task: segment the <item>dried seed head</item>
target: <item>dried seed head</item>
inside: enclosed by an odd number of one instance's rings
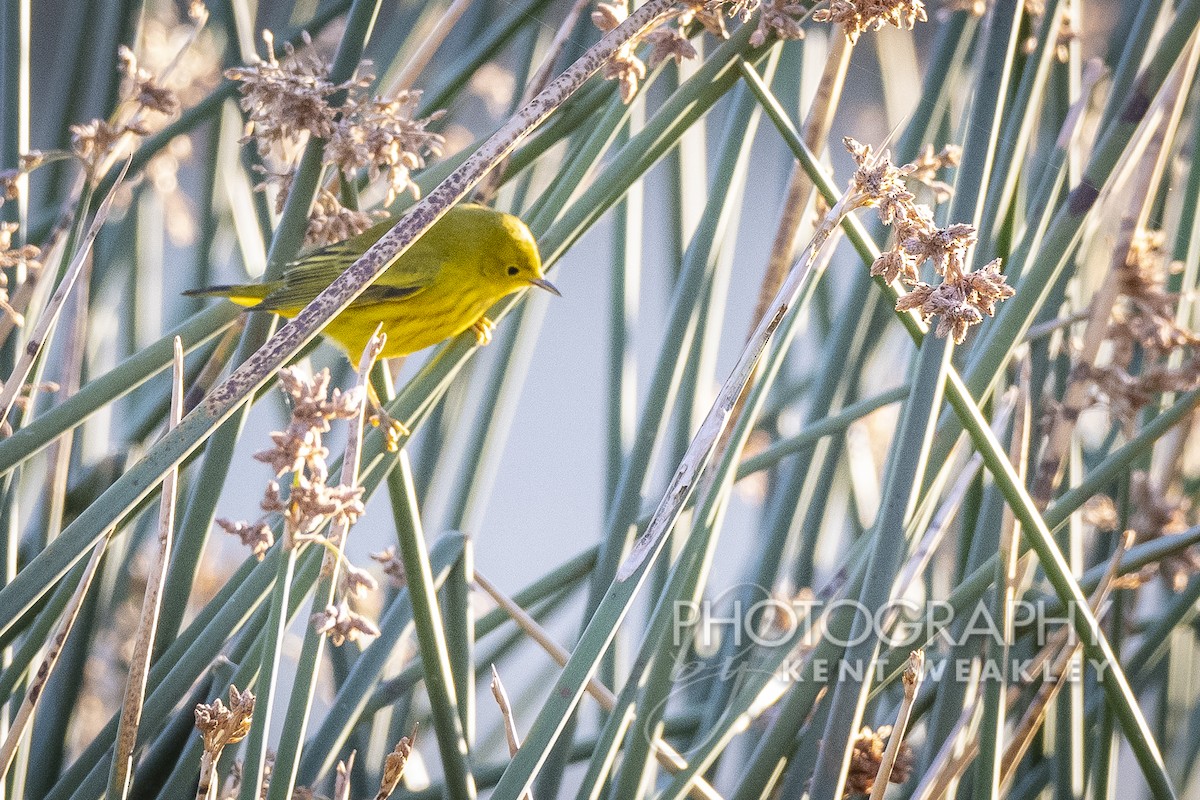
[[[648,69],[653,69],[668,59],[672,59],[678,64],[687,59],[697,58],[697,52],[693,46],[683,34],[681,30],[673,26],[663,26],[649,33],[645,38],[646,43],[650,45],[651,51],[646,60]]]
[[[1187,514],[1190,504],[1185,496],[1168,497],[1166,492],[1158,488],[1146,472],[1137,470],[1130,480],[1130,528],[1136,532],[1136,541],[1140,543],[1183,532],[1187,527]],[[1182,590],[1190,577],[1200,570],[1200,560],[1192,550],[1186,550],[1167,557],[1159,562],[1159,570],[1168,587],[1176,591]]]
[[[402,778],[413,749],[416,733],[414,729],[412,736],[402,737],[396,745],[393,751],[386,756],[379,790],[374,800],[384,800],[392,794]]]
[[[204,750],[216,759],[225,746],[239,742],[249,732],[255,701],[255,697],[249,689],[240,692],[231,684],[229,693],[230,703],[228,709],[218,697],[212,704],[198,704],[194,710],[196,727],[201,732]]]
[[[871,147],[848,137],[843,141],[858,167],[850,183],[849,202],[852,207],[876,206],[882,221],[896,228],[896,244],[876,258],[870,273],[891,283],[899,279],[913,287],[896,305],[896,311],[918,310],[923,318],[940,317],[936,335],[950,335],[961,344],[969,327],[994,314],[996,302],[1012,296],[1013,291],[1000,272],[998,258],[974,273],[966,270],[967,255],[977,239],[974,227],[964,224],[952,224],[944,228],[935,227],[932,209],[915,201],[905,184],[905,177],[937,162],[956,162],[958,153],[947,148],[941,156],[934,157],[930,148],[922,166],[911,163],[898,168],[891,164],[888,154],[875,155]],[[935,272],[944,279],[939,286],[919,282],[919,267],[925,260],[932,260]]]
[[[365,167],[371,182],[386,177],[388,188],[386,204],[390,205],[398,194],[408,190],[417,198],[420,191],[412,179],[412,172],[426,165],[425,156],[441,156],[444,137],[427,130],[427,126],[443,116],[442,111],[420,120],[414,117],[422,93],[415,91],[401,92],[395,99],[361,98],[353,92],[342,109],[342,115],[335,125],[325,150],[325,162],[336,166],[345,173]]]
[[[378,636],[381,632],[371,621],[351,609],[344,599],[336,605],[328,605],[323,612],[312,615],[311,621],[317,634],[327,634],[332,644],[339,647],[347,641],[368,641]]]
[[[995,259],[979,270],[962,275],[961,282],[969,303],[984,315],[993,316],[996,303],[1015,294],[1015,290],[1006,283],[1005,276],[999,272],[1000,260]]]
[[[366,231],[380,220],[387,217],[387,213],[381,210],[371,211],[363,211],[346,208],[334,192],[323,188],[319,192],[309,217],[305,238],[305,246],[318,247],[343,241]],[[285,199],[282,193],[279,197]]]
[[[935,153],[933,145],[927,143],[912,164],[914,168],[908,175],[908,179],[918,181],[931,189],[936,203],[944,202],[953,195],[953,187],[937,178],[938,172],[945,168],[957,166],[961,158],[961,147],[954,145],[947,145],[939,152]]]
[[[856,42],[860,34],[868,30],[880,30],[885,24],[912,31],[917,22],[927,20],[924,3],[919,0],[830,0],[830,7],[817,10],[812,16],[815,21],[842,25],[847,39],[852,43]]]
[[[761,0],[709,0],[706,4],[709,9],[719,12],[723,10],[729,18],[737,18],[742,22],[748,21],[753,12],[759,8]]]
[[[331,96],[341,91],[363,86],[368,77],[357,77],[343,83],[335,84],[328,79],[329,65],[308,46],[300,53],[289,43],[284,44],[285,55],[282,61],[275,56],[273,38],[269,31],[263,31],[269,55],[267,60],[254,65],[226,70],[226,77],[240,82],[241,106],[248,114],[247,137],[255,140],[262,156],[276,155],[288,160],[292,151],[303,143],[309,135],[328,139],[335,131],[337,111],[329,102]],[[305,35],[304,43],[310,46],[311,40]]]
[[[261,520],[255,523],[249,523],[242,521],[231,521],[227,519],[218,518],[215,523],[226,532],[239,538],[242,544],[251,548],[251,553],[257,560],[261,561],[266,553],[274,543],[274,537],[270,527]]]
[[[907,191],[903,179],[912,168],[908,166],[897,167],[891,162],[890,153],[874,154],[872,147],[845,136],[843,143],[858,166],[851,181],[852,207],[882,206],[887,210],[885,220],[896,217],[898,207],[912,206],[913,195]]]
[[[341,578],[342,592],[348,596],[361,598],[378,588],[378,583],[370,573],[365,570],[348,563],[344,563]]]
[[[180,103],[174,92],[161,84],[149,70],[140,67],[133,50],[122,44],[118,49],[119,68],[122,76],[121,95],[147,110],[169,116],[178,112]]]
[[[720,3],[708,3],[703,0],[685,0],[683,9],[677,18],[678,24],[685,28],[694,21],[702,25],[707,32],[720,39],[728,39],[728,33],[725,25]]]
[[[126,134],[145,136],[150,132],[141,122],[135,121],[119,125],[113,125],[104,120],[94,119],[87,123],[69,126],[72,137],[72,151],[90,172],[94,173]]]
[[[621,46],[613,56],[605,65],[601,74],[607,79],[616,79],[619,83],[622,100],[626,104],[632,101],[636,94],[641,81],[645,78],[647,72],[645,64],[634,54],[634,49],[635,42],[631,41]]]
[[[1098,494],[1091,497],[1085,502],[1082,508],[1082,518],[1085,523],[1101,531],[1111,531],[1116,530],[1119,524],[1119,515],[1113,499],[1108,494]]]
[[[397,554],[394,546],[389,546],[386,550],[370,554],[371,558],[382,565],[383,571],[390,578],[394,588],[401,588],[407,585],[407,578],[403,564]]]
[[[606,33],[618,27],[628,16],[628,11],[623,3],[598,3],[596,9],[591,16],[593,24],[602,32]]]
[[[891,726],[882,726],[874,732],[865,725],[854,738],[844,796],[848,797],[859,794],[869,794],[874,786],[886,747],[886,741],[892,731]],[[889,777],[890,782],[899,784],[907,781],[911,774],[913,760],[911,748],[906,744],[902,744]]]
[[[757,27],[749,41],[751,46],[760,47],[772,39],[787,40],[797,40],[805,38],[800,22],[808,10],[804,5],[786,0],[769,0],[762,8]]]
[[[958,280],[964,274],[966,257],[970,247],[977,242],[975,227],[964,224],[953,224],[945,228],[927,227],[912,227],[909,234],[901,243],[905,250],[917,259],[919,263],[928,259],[933,261],[935,272],[951,281]]]

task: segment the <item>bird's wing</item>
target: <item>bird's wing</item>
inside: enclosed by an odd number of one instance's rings
[[[317,249],[305,255],[284,272],[280,286],[263,299],[258,308],[265,310],[276,310],[303,307],[327,287],[364,252],[371,242],[363,242],[356,238]],[[354,306],[392,301],[417,294],[433,282],[442,268],[442,260],[418,241],[372,285],[353,302]]]

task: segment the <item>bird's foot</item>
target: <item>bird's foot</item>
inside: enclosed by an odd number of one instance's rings
[[[370,415],[369,421],[372,425],[381,428],[385,439],[385,447],[388,452],[398,452],[401,439],[410,435],[411,431],[399,421],[386,414],[386,413]]]
[[[381,428],[385,439],[385,446],[388,452],[396,452],[399,448],[400,440],[404,437],[411,435],[411,431],[402,423],[381,410],[371,415],[368,420],[372,425]]]
[[[474,323],[472,327],[476,335],[477,343],[480,346],[485,346],[489,344],[492,338],[495,323],[486,317],[482,317]]]
[[[385,445],[388,452],[396,452],[399,448],[401,438],[411,436],[411,431],[404,424],[390,415],[383,407],[376,394],[368,383],[368,397],[370,412],[368,420],[374,427],[380,427],[385,439]]]

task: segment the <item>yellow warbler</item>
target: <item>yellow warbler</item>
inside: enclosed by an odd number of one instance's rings
[[[388,338],[381,357],[390,358],[415,352],[474,327],[481,345],[489,341],[493,323],[483,314],[502,297],[532,285],[559,295],[558,291],[544,276],[536,242],[526,225],[517,217],[475,204],[463,204],[448,211],[365,291],[323,329],[355,362],[379,324]],[[259,284],[217,286],[185,292],[190,295],[226,297],[238,304],[292,318],[394,225],[395,219],[384,221],[351,239],[305,253],[285,271],[280,280]]]

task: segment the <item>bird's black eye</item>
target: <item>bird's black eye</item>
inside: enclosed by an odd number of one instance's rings
[[[507,274],[510,276],[516,276],[519,272],[519,268],[516,266],[507,266]]]

